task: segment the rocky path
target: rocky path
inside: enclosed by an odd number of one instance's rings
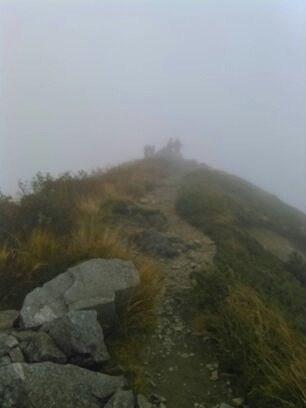
[[[164,289],[160,296],[160,301],[158,305],[158,323],[155,331],[145,352],[144,361],[146,368],[146,381],[149,394],[153,395],[161,408],[206,408],[217,407],[223,408],[242,405],[239,399],[235,400],[230,384],[230,378],[219,372],[218,364],[210,344],[209,338],[197,335],[193,321],[195,314],[192,298],[192,272],[208,264],[212,264],[216,249],[214,244],[210,239],[188,224],[177,215],[174,207],[180,177],[165,180],[160,187],[144,199],[143,203],[155,209],[161,210],[166,216],[168,221],[167,234],[176,236],[192,244],[194,248],[173,259],[161,261],[161,268],[164,280]]]

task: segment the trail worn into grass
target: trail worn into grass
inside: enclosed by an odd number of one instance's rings
[[[209,337],[196,333],[193,320],[196,313],[192,299],[192,272],[201,268],[206,264],[212,264],[216,249],[213,241],[191,226],[178,216],[175,211],[175,201],[180,180],[179,176],[165,180],[159,188],[147,196],[142,202],[152,208],[160,210],[166,215],[168,223],[166,233],[170,235],[174,235],[192,244],[194,248],[185,253],[181,253],[178,257],[168,260],[164,259],[161,263],[161,269],[164,281],[163,290],[160,296],[157,313],[158,317],[157,326],[146,348],[144,358],[146,382],[149,395],[155,393],[164,397],[168,408],[215,407],[222,403],[230,403],[235,396],[230,387],[230,378],[220,372]]]

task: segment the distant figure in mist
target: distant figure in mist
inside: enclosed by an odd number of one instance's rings
[[[154,157],[156,152],[155,151],[155,146],[151,145],[146,145],[144,148],[144,157],[147,158],[152,158]]]
[[[182,144],[179,139],[176,139],[170,138],[166,146],[161,149],[157,151],[156,151],[154,146],[148,145],[145,146],[144,151],[144,157],[147,158],[160,158],[168,160],[181,160],[183,157],[181,152],[182,146]]]

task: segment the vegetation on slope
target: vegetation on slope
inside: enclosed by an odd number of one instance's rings
[[[65,174],[57,178],[46,175],[38,174],[29,185],[21,185],[18,202],[6,196],[0,196],[0,274],[1,278],[0,299],[0,307],[19,307],[25,294],[32,288],[60,273],[69,266],[83,260],[98,256],[106,258],[117,257],[125,259],[133,257],[132,251],[123,244],[124,236],[110,219],[113,205],[119,200],[136,201],[156,186],[160,179],[166,175],[168,170],[166,164],[148,160],[140,161],[117,167],[105,172],[100,171],[89,174],[82,172],[77,175]]]
[[[251,233],[253,228],[263,227],[283,236],[302,252],[306,247],[306,218],[303,214],[284,204],[274,197],[239,179],[207,168],[191,173],[184,179],[177,202],[177,212],[191,223],[213,238],[217,246],[217,254],[215,260],[215,269],[198,274],[195,294],[199,307],[206,315],[206,325],[216,339],[224,367],[238,375],[239,381],[253,406],[280,407],[304,407],[306,402],[306,382],[305,378],[306,358],[305,348],[306,310],[306,291],[301,277],[306,270],[301,258],[294,255],[285,263],[263,248]]]
[[[34,288],[66,270],[69,266],[94,257],[132,259],[140,272],[141,286],[134,295],[128,308],[122,312],[122,338],[118,340],[112,350],[119,358],[119,363],[131,370],[137,376],[137,354],[140,349],[135,334],[143,333],[154,324],[153,308],[159,288],[159,273],[154,261],[138,254],[126,243],[125,231],[120,229],[120,221],[113,209],[118,202],[134,203],[160,183],[160,179],[166,177],[170,170],[169,164],[165,161],[151,160],[143,160],[116,167],[106,171],[99,171],[89,174],[82,172],[77,175],[65,174],[57,178],[46,175],[38,174],[30,184],[22,184],[17,201],[2,195],[0,201],[0,309],[20,308],[25,295]],[[121,351],[128,348],[130,352],[128,356]],[[131,334],[134,340],[131,345]]]

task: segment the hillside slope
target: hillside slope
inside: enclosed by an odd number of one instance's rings
[[[127,310],[122,311],[122,338],[108,339],[109,345],[121,368],[130,372],[135,388],[149,394],[161,394],[167,399],[169,408],[212,407],[243,402],[238,397],[244,397],[249,407],[304,407],[306,403],[306,350],[304,337],[306,330],[306,264],[304,258],[306,251],[306,216],[244,180],[190,161],[150,158],[92,174],[64,175],[58,178],[37,175],[29,186],[23,186],[19,202],[3,196],[0,201],[0,308],[20,308],[25,293],[62,272],[69,266],[94,257],[132,259],[140,271],[142,285]],[[153,395],[156,406],[162,406],[164,399]]]
[[[182,182],[176,205],[178,213],[186,220],[213,239],[218,250],[214,260],[214,267],[210,270],[204,268],[197,276],[196,296],[199,309],[206,315],[206,326],[216,338],[220,357],[225,368],[237,375],[239,384],[245,391],[252,406],[304,407],[306,402],[306,385],[303,373],[306,367],[305,333],[306,329],[306,288],[305,284],[306,268],[304,257],[306,245],[305,236],[306,218],[304,214],[283,203],[275,197],[236,177],[207,168],[188,174]]]

